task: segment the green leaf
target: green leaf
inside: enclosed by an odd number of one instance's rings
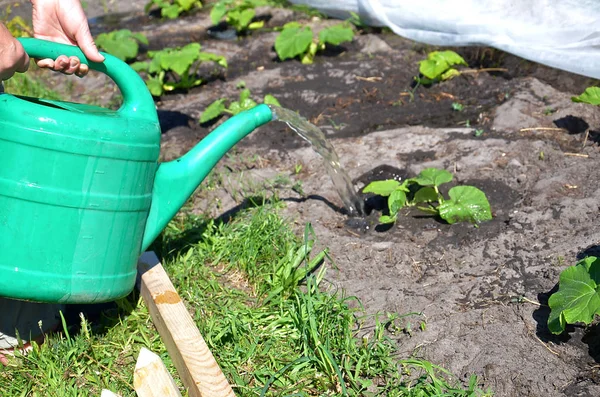
[[[228,110],[234,115],[238,114],[239,113],[243,110],[241,105],[240,103],[236,101],[237,102],[233,102],[229,105]]]
[[[383,224],[386,224],[393,223],[397,220],[396,216],[389,216],[383,215],[379,218],[379,222]]]
[[[227,13],[227,9],[225,4],[221,2],[219,2],[213,6],[210,12],[210,18],[213,25],[217,25],[226,14]]]
[[[402,190],[394,190],[390,195],[388,199],[388,206],[390,215],[395,217],[399,210],[405,206],[406,202],[406,193]]]
[[[322,43],[328,43],[334,45],[338,45],[344,42],[351,41],[354,36],[354,32],[351,27],[340,24],[321,30],[319,34],[319,41]]]
[[[189,11],[192,7],[200,5],[201,7],[201,2],[197,0],[176,0],[176,2],[180,7],[183,11]]]
[[[201,62],[207,61],[211,61],[225,68],[229,67],[228,66],[227,60],[224,56],[211,53],[203,52],[199,52],[198,56],[198,60],[203,61]]]
[[[445,81],[453,78],[460,75],[460,72],[457,70],[453,68],[450,68],[441,75],[441,80]]]
[[[391,179],[390,180],[378,181],[374,181],[370,183],[363,189],[363,193],[373,193],[382,196],[390,196],[392,192],[396,190],[396,188],[400,186],[400,182],[395,180]]]
[[[289,58],[293,58],[304,53],[309,47],[312,42],[313,36],[312,30],[308,27],[302,27],[296,23],[290,23],[285,25],[283,30],[276,39],[275,44],[275,49],[280,59],[284,60]]]
[[[434,188],[430,187],[423,187],[416,192],[412,201],[415,204],[431,202],[436,202],[439,198],[437,193]]]
[[[148,43],[147,37],[139,33],[134,34],[129,30],[123,29],[106,33],[99,34],[95,41],[99,48],[124,61],[135,58],[138,54],[139,48],[138,41]]]
[[[434,51],[430,53],[429,52],[427,60],[420,61],[420,73],[426,77],[433,80],[439,79],[443,79],[442,75],[449,70],[451,66],[459,64],[467,66],[467,64],[461,56],[452,51]],[[450,72],[449,78],[450,76],[455,72]]]
[[[266,94],[263,101],[264,104],[276,106],[281,107],[281,105],[279,101],[272,95],[270,94]]]
[[[200,123],[205,123],[219,116],[224,112],[225,108],[225,99],[223,98],[215,101],[208,106],[202,114],[200,119]]]
[[[158,77],[150,77],[146,82],[146,84],[149,90],[152,95],[157,97],[163,94],[164,90],[163,88],[163,84],[162,80]]]
[[[130,66],[132,69],[139,73],[140,72],[148,72],[149,66],[150,66],[150,62],[135,62],[130,65]]]
[[[576,97],[572,97],[573,102],[585,103],[593,105],[600,105],[600,87],[588,87],[582,94]]]
[[[178,4],[173,4],[161,9],[161,15],[162,17],[166,17],[170,19],[174,19],[178,17],[182,10],[181,9]]]
[[[439,186],[445,183],[452,181],[453,177],[451,173],[445,170],[434,168],[428,168],[421,171],[417,177],[413,179],[417,183],[422,186]]]
[[[598,291],[598,287],[600,271],[600,260],[595,257],[588,257],[578,263],[577,265],[569,267],[560,274],[559,281],[559,290],[555,293],[551,295],[548,301],[551,311],[548,321],[548,327],[553,334],[559,334],[564,331],[566,324],[571,324],[582,322],[587,325],[591,323],[595,315],[600,312],[600,296]]]
[[[180,49],[176,49],[165,51],[164,50],[160,61],[162,69],[167,70],[171,70],[181,76],[186,75],[191,66],[199,57],[201,45],[197,43],[191,43]]]
[[[247,89],[242,90],[239,95],[239,101],[240,103],[244,101],[250,97],[250,90],[246,88]]]
[[[463,221],[478,223],[492,219],[491,210],[489,203],[484,193],[480,190],[471,186],[455,186],[448,192],[450,199],[443,202],[438,208],[439,214],[441,218],[452,224]]]
[[[246,28],[255,16],[255,9],[246,9],[244,10],[232,10],[228,13],[228,17],[227,19],[229,23],[235,27],[238,32]]]

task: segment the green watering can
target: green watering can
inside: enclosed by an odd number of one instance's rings
[[[134,288],[138,256],[149,246],[225,153],[252,131],[273,119],[269,106],[261,105],[228,119],[182,157],[170,162],[158,163],[161,133],[154,101],[141,77],[124,62],[106,53],[104,63],[88,63],[79,48],[25,37],[21,42],[28,54],[35,58],[55,58],[60,55],[77,56],[92,69],[106,74],[116,83],[123,96],[123,105],[116,111],[90,105],[16,96],[0,92],[0,296],[31,301],[61,303],[90,303],[110,301],[127,295]]]

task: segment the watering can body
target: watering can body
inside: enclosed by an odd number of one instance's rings
[[[108,74],[123,94],[123,105],[116,111],[83,104],[24,97],[0,93],[0,217],[0,296],[40,302],[87,303],[110,301],[127,295],[134,287],[138,255],[149,246],[223,155],[244,136],[271,119],[270,109],[263,105],[228,120],[214,131],[183,157],[167,163],[159,163],[161,133],[154,101],[141,78],[126,64],[104,53],[106,60],[102,63],[89,63],[90,68]],[[33,39],[20,39],[30,57],[55,58],[61,54],[77,56],[87,63],[79,48]]]

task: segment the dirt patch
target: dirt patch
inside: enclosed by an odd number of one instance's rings
[[[378,227],[376,210],[367,220],[348,220],[339,209],[341,204],[317,154],[283,125],[271,122],[246,138],[218,166],[221,175],[195,197],[195,210],[222,217],[243,205],[243,192],[272,190],[287,203],[284,213],[299,230],[310,221],[322,246],[328,246],[338,268],[328,271],[329,281],[361,299],[368,312],[423,313],[412,320],[412,331],[397,335],[405,355],[418,354],[464,377],[475,372],[499,396],[591,396],[600,394],[598,328],[571,327],[567,336],[553,337],[546,328],[548,311],[545,305],[562,269],[584,255],[599,252],[600,236],[600,152],[598,141],[599,116],[596,109],[571,102],[571,96],[581,93],[591,79],[547,68],[492,49],[478,48],[456,49],[475,67],[504,67],[507,72],[464,75],[444,83],[411,91],[417,63],[431,48],[376,30],[364,33],[348,45],[333,49],[310,65],[277,61],[273,47],[275,33],[265,32],[231,41],[217,41],[205,32],[210,25],[205,13],[174,22],[138,26],[161,44],[200,40],[204,50],[226,54],[230,66],[226,73],[189,92],[167,95],[157,102],[163,133],[163,157],[166,161],[182,154],[218,124],[201,125],[196,121],[209,103],[221,97],[235,99],[240,90],[235,86],[242,80],[257,99],[270,92],[286,107],[296,110],[322,128],[332,142],[359,190],[372,179],[412,177],[425,167],[443,167],[455,173],[455,183],[476,185],[488,195],[495,218],[477,228],[468,224],[448,225],[412,211],[404,212],[393,228]],[[265,10],[271,14],[267,27],[298,17],[289,12]],[[91,89],[84,84],[101,86],[101,79],[75,82],[74,93]],[[108,104],[115,91],[105,91],[98,98]],[[580,120],[592,130],[586,141]],[[465,105],[462,111],[452,110],[454,101]],[[426,323],[421,331],[415,324]]]

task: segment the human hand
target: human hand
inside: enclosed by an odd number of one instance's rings
[[[15,39],[4,25],[0,24],[0,83],[12,77],[15,72],[19,72],[21,73],[27,71],[29,64],[29,58],[19,41]]]
[[[33,13],[32,17],[33,23],[34,37],[55,42],[79,46],[88,60],[95,62],[101,62],[105,59],[98,51],[90,32],[87,20],[79,0],[31,0],[33,7]],[[81,77],[85,75],[89,70],[88,66],[80,62],[79,58],[62,55],[55,60],[51,59],[38,60],[37,65],[41,68],[47,68],[67,74],[75,74]]]

